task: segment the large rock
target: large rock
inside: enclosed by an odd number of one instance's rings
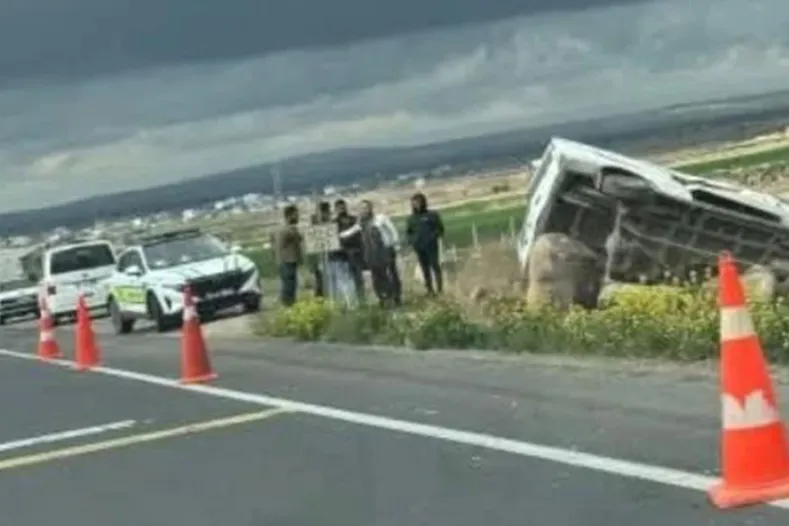
[[[550,304],[560,309],[566,309],[573,305],[578,305],[588,308],[596,308],[604,272],[604,268],[595,253],[581,242],[563,234],[552,233],[542,235],[535,240],[529,259],[527,271],[528,278],[527,303],[531,308]]]
[[[769,267],[758,265],[754,265],[745,270],[741,275],[741,282],[749,299],[759,301],[771,302],[775,300],[777,296],[785,296],[787,292],[787,286],[786,282],[780,284],[774,271]],[[716,291],[718,286],[718,280],[717,277],[706,282],[705,287],[712,291]]]
[[[777,281],[776,275],[769,269],[763,266],[755,265],[742,274],[742,282],[745,289],[750,297],[755,300],[765,301],[770,302],[774,300],[776,295]]]

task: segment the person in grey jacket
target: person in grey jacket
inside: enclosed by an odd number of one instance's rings
[[[398,231],[388,216],[384,214],[375,212],[372,202],[364,199],[361,204],[361,211],[358,223],[340,233],[341,239],[361,235],[362,254],[366,266],[370,271],[376,295],[382,304],[391,302],[398,306],[402,300],[402,287],[397,266],[397,255],[396,248],[399,241]]]

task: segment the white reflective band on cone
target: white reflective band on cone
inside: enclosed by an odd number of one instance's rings
[[[767,400],[762,390],[755,390],[747,396],[742,404],[733,396],[725,393],[721,396],[722,408],[722,421],[723,429],[730,430],[737,430],[761,427],[779,422],[780,418],[778,412]]]
[[[190,321],[197,318],[197,314],[195,308],[191,305],[184,308],[183,321]]]
[[[751,317],[745,305],[733,307],[725,307],[721,308],[720,317],[720,337],[721,341],[741,339],[756,335]]]

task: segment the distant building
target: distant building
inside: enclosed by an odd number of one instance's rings
[[[27,236],[15,236],[8,239],[8,244],[12,247],[25,247],[33,243],[32,242],[31,238]]]

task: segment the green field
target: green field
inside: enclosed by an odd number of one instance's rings
[[[781,147],[762,151],[721,159],[683,164],[676,167],[680,171],[692,174],[702,174],[722,170],[730,170],[765,164],[782,163],[789,162],[789,147]]]
[[[513,227],[516,234],[520,227],[524,214],[524,204],[518,204],[516,200],[476,202],[445,208],[440,211],[445,228],[445,247],[469,248],[473,243],[473,231],[476,226],[478,238],[480,242],[500,239],[502,234],[508,235]],[[273,251],[269,249],[257,249],[251,248],[245,252],[257,263],[263,277],[276,277],[277,271]],[[406,216],[394,217],[393,221],[404,239]]]

